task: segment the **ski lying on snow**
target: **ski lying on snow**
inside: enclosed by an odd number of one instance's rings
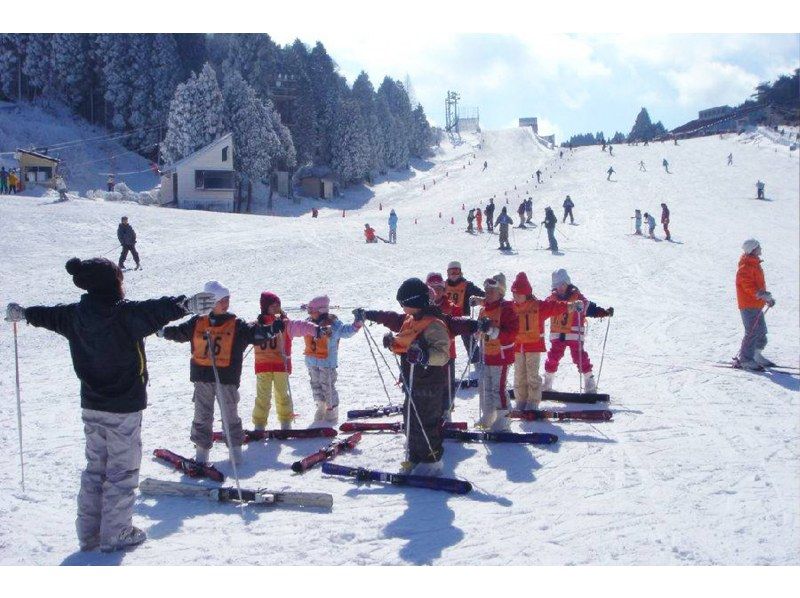
[[[404,431],[403,422],[346,422],[341,425],[339,430],[343,432],[362,432],[375,431],[400,433]],[[465,430],[469,427],[466,422],[446,422],[442,424],[443,429],[456,429]]]
[[[291,469],[298,473],[302,473],[319,463],[333,459],[342,451],[354,449],[356,445],[361,439],[362,433],[358,432],[342,440],[335,441],[326,447],[292,464]]]
[[[465,442],[493,442],[512,443],[535,444],[552,444],[558,442],[558,435],[547,433],[524,433],[502,432],[480,431],[468,431],[445,429],[442,432],[442,438]]]
[[[387,406],[363,409],[351,410],[347,412],[347,419],[354,419],[389,416],[402,413],[402,406],[398,405],[391,405]]]
[[[547,391],[542,391],[542,400],[546,400],[560,402],[587,403],[606,402],[610,401],[610,396],[608,394],[600,393],[577,393],[569,392]]]
[[[472,489],[472,484],[467,481],[448,478],[409,475],[392,473],[340,465],[334,463],[324,462],[322,466],[322,472],[326,474],[352,477],[361,482],[380,482],[400,486],[406,486],[451,492],[457,494],[468,494]]]
[[[156,458],[164,462],[171,464],[174,468],[183,472],[190,477],[195,478],[199,478],[204,477],[221,483],[225,479],[223,474],[212,465],[199,463],[195,460],[184,457],[166,449],[156,449],[152,452]]]
[[[334,437],[338,434],[335,429],[328,427],[322,428],[295,429],[285,430],[280,429],[272,430],[244,430],[244,444],[254,441],[260,441],[268,439],[286,440],[293,439],[303,439],[325,437]],[[214,442],[226,442],[225,434],[221,431],[217,431],[212,433],[212,438]]]
[[[800,368],[792,366],[777,365],[771,366],[760,366],[760,369],[756,369],[754,370],[742,367],[739,363],[738,359],[734,358],[731,362],[715,362],[711,364],[715,367],[719,367],[736,369],[744,371],[748,371],[757,373],[761,372],[774,371],[778,373],[792,374],[796,374],[800,373]]]
[[[553,420],[564,421],[571,420],[596,422],[605,421],[610,421],[614,414],[609,410],[583,410],[565,411],[543,410],[538,409],[534,410],[516,410],[509,412],[508,417],[530,421]]]
[[[197,485],[146,478],[140,485],[141,494],[154,495],[165,495],[206,498],[223,503],[239,503],[239,495],[237,489],[232,487],[212,488]],[[332,495],[324,493],[270,491],[261,489],[257,490],[251,490],[241,489],[242,501],[247,504],[281,506],[292,506],[315,507],[331,509],[334,501]]]

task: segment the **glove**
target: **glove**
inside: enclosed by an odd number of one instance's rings
[[[7,307],[5,321],[12,322],[17,322],[21,321],[25,319],[25,308],[18,304],[14,303],[9,303]]]
[[[355,322],[364,322],[366,318],[366,313],[365,309],[361,308],[357,308],[352,311],[352,312]]]
[[[216,301],[212,293],[204,292],[200,292],[188,298],[185,302],[184,307],[187,311],[187,313],[204,315],[210,312],[214,308]]]
[[[164,329],[163,327],[158,330],[155,333],[158,338],[164,338]]]
[[[582,313],[585,307],[583,301],[576,301],[569,303],[568,311],[571,313],[573,312]]]
[[[319,339],[323,336],[331,336],[332,330],[330,326],[318,326],[316,331],[315,338]]]
[[[613,317],[614,313],[614,308],[612,307],[610,307],[606,310],[609,317]]]
[[[480,332],[484,333],[488,333],[492,326],[492,320],[487,317],[482,317],[478,319],[478,328]]]
[[[770,292],[765,291],[761,291],[757,293],[757,297],[764,301],[771,307],[775,305],[775,301],[772,296]]]
[[[487,338],[492,339],[490,340],[495,340],[498,338],[500,333],[500,329],[496,327],[491,327],[486,333]]]
[[[285,322],[281,319],[276,319],[268,328],[270,332],[273,336],[278,334],[285,330]]]
[[[414,341],[409,348],[406,354],[407,361],[411,364],[426,366],[428,363],[429,355],[427,350],[418,343]]]
[[[383,346],[387,349],[391,349],[391,347],[394,341],[394,335],[391,333],[387,333],[383,336],[383,340],[382,342]]]
[[[469,299],[469,304],[472,308],[473,307],[477,305],[482,305],[484,299],[478,296],[471,296]]]

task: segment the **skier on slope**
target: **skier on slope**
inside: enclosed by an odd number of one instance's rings
[[[277,419],[282,429],[291,429],[294,412],[293,398],[289,386],[289,376],[292,370],[291,355],[293,337],[316,336],[319,326],[303,320],[290,320],[282,310],[280,297],[271,292],[265,291],[260,294],[260,304],[261,312],[256,322],[271,329],[282,328],[274,337],[255,345],[254,352],[254,367],[256,375],[256,396],[252,416],[252,422],[256,430],[266,430],[274,389]],[[276,328],[272,325],[277,321],[281,322]]]
[[[474,233],[473,223],[475,219],[475,209],[470,209],[467,215],[467,221],[468,225],[466,231],[472,234]]]
[[[526,228],[525,224],[526,214],[526,207],[527,203],[524,199],[518,207],[517,211],[520,221],[519,228]]]
[[[607,171],[607,180],[611,181],[610,180],[611,175],[615,173],[613,166],[610,166],[608,170]]]
[[[669,164],[665,157],[662,161],[662,165],[664,168],[666,173],[671,174],[669,170]]]
[[[567,222],[566,221],[568,215],[572,224],[574,224],[574,218],[572,210],[573,206],[574,208],[574,203],[569,195],[567,195],[565,200],[563,204],[564,211],[563,222]]]
[[[486,217],[487,231],[491,233],[494,231],[494,214],[495,208],[494,199],[490,197],[489,202],[484,211],[485,219]]]
[[[117,236],[122,248],[118,264],[121,270],[125,270],[124,264],[130,251],[136,265],[135,270],[139,270],[141,268],[139,256],[135,246],[137,241],[135,231],[128,222],[128,216],[123,216],[117,230]]]
[[[509,242],[509,227],[513,225],[513,220],[507,213],[506,207],[502,207],[501,212],[495,222],[495,226],[499,225],[500,229],[499,238],[500,245],[498,249],[511,251],[512,249]]]
[[[756,184],[757,190],[757,199],[765,199],[764,191],[765,189],[765,183],[759,180],[758,180]]]
[[[727,158],[727,165],[730,166],[733,164],[733,158],[732,153],[729,153],[728,157]]]
[[[550,338],[551,344],[545,363],[545,376],[542,390],[551,390],[555,374],[566,349],[570,349],[572,359],[583,378],[585,393],[596,393],[596,382],[592,372],[592,365],[584,346],[586,329],[585,318],[602,318],[615,315],[613,307],[606,309],[600,308],[594,303],[588,301],[572,283],[566,270],[558,269],[552,273],[552,299],[567,302],[582,301],[585,309],[550,318]]]
[[[492,431],[504,431],[509,429],[508,412],[509,408],[506,390],[508,369],[514,362],[514,343],[518,330],[518,319],[510,301],[505,300],[506,286],[505,276],[501,273],[484,280],[485,297],[478,318],[481,328],[481,348],[482,366],[479,381],[479,389],[481,416],[476,425]]]
[[[551,207],[545,207],[545,220],[540,224],[544,225],[547,231],[549,244],[549,249],[554,253],[559,251],[558,245],[555,236],[555,228],[557,223],[557,219]]]
[[[767,328],[763,308],[767,304],[771,309],[775,304],[775,300],[766,288],[765,279],[760,258],[762,251],[759,241],[749,238],[742,244],[743,253],[739,261],[736,278],[737,303],[744,327],[744,335],[735,365],[745,369],[758,371],[776,365],[761,353],[767,344]]]
[[[455,306],[452,315],[458,317],[470,314],[470,298],[474,296],[483,297],[485,292],[471,281],[464,279],[460,261],[450,261],[447,267],[446,295]],[[479,361],[479,356],[471,336],[463,335],[462,340],[470,362],[477,365]],[[501,242],[502,240],[502,226],[501,228]],[[501,214],[505,211],[503,207]]]
[[[446,324],[442,320],[442,312],[430,303],[430,288],[418,278],[409,278],[400,285],[396,297],[405,314],[399,328],[392,312],[365,312],[362,308],[354,311],[355,318],[364,318],[384,323],[391,320],[393,325],[385,324],[397,333],[386,333],[382,344],[393,353],[400,356],[405,405],[403,409],[404,427],[407,431],[408,462],[403,463],[400,473],[424,476],[437,476],[441,474],[443,449],[441,430],[444,406],[449,402],[448,369],[450,338]]]
[[[546,350],[544,339],[544,324],[546,319],[582,310],[583,305],[579,300],[569,303],[557,300],[551,296],[543,300],[536,298],[525,273],[520,271],[511,287],[514,311],[518,318],[518,331],[514,346],[514,393],[517,410],[538,409],[542,396],[541,391],[542,379],[539,373],[541,356]]]
[[[671,238],[669,229],[670,217],[670,213],[669,209],[665,203],[661,203],[662,211],[661,218],[661,222],[666,236],[666,240],[670,242]]]
[[[541,183],[541,174],[542,174],[541,170],[537,170],[535,174],[536,174],[537,179],[537,183]]]
[[[644,214],[644,219],[647,224],[649,233],[649,238],[655,239],[655,235],[654,233],[656,226],[656,222],[653,216],[646,212]]]
[[[248,323],[228,311],[230,303],[230,291],[217,280],[206,282],[204,292],[213,296],[214,304],[210,314],[194,316],[180,325],[165,327],[157,332],[158,336],[171,341],[190,344],[190,380],[194,386],[193,397],[194,413],[190,436],[196,450],[195,460],[202,464],[207,463],[213,443],[213,425],[216,398],[224,411],[223,421],[227,422],[231,442],[230,453],[232,460],[238,465],[242,460],[241,446],[244,440],[242,423],[238,414],[239,390],[244,352],[248,346],[268,341],[283,330],[283,321],[277,320],[269,327],[256,323]],[[220,383],[217,388],[214,366],[215,364]],[[215,360],[211,362],[210,349],[214,351]]]
[[[646,172],[646,168],[644,163],[643,160],[639,162],[640,171]]]
[[[533,212],[533,199],[529,197],[526,201],[526,223],[532,224]]]
[[[377,239],[375,233],[375,229],[369,226],[369,224],[365,224],[364,234],[366,243],[377,243]]]
[[[363,321],[356,319],[351,325],[345,325],[337,316],[329,313],[330,302],[328,296],[324,295],[313,298],[306,307],[310,317],[306,319],[319,327],[316,335],[305,335],[305,362],[309,373],[312,392],[317,409],[311,427],[324,427],[335,426],[338,421],[339,396],[336,388],[338,361],[338,346],[341,339],[351,338],[362,328]]]
[[[147,406],[148,373],[143,339],[173,320],[179,319],[190,313],[203,313],[213,306],[213,297],[206,293],[141,301],[124,300],[123,273],[114,263],[104,258],[81,260],[73,257],[65,265],[76,286],[86,291],[78,303],[48,307],[41,306],[25,308],[13,302],[7,306],[6,320],[16,322],[25,320],[31,325],[48,329],[67,338],[75,372],[81,383],[81,406],[85,437],[87,466],[81,476],[76,527],[80,549],[85,552],[97,548],[109,552],[140,544],[146,539],[146,533],[131,524],[141,461],[141,434],[142,412]]]
[[[64,179],[61,175],[57,175],[55,179],[55,187],[59,194],[59,202],[63,202],[68,200],[67,193],[67,187]]]
[[[390,214],[388,218],[389,232],[389,243],[396,243],[397,237],[397,229],[398,217],[394,209],[391,209]]]
[[[483,213],[480,207],[475,208],[475,219],[477,228],[477,232],[483,233],[483,229],[482,225],[483,219]]]

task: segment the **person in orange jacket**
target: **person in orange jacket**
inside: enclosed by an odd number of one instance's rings
[[[369,226],[369,224],[365,224],[365,228],[364,232],[366,243],[377,243],[377,239],[375,233],[375,229]]]
[[[511,288],[513,299],[513,307],[518,319],[518,331],[514,346],[514,394],[517,410],[538,409],[542,396],[542,379],[539,373],[541,356],[546,350],[544,339],[544,324],[546,319],[577,311],[582,311],[583,305],[580,301],[568,302],[559,300],[551,296],[543,300],[536,298],[525,272],[519,272]]]
[[[735,366],[756,371],[776,365],[763,356],[761,351],[767,346],[767,327],[762,309],[766,305],[770,307],[776,305],[771,293],[767,291],[760,257],[762,249],[757,239],[748,239],[742,244],[743,254],[740,258],[736,275],[737,302],[745,332]]]
[[[483,213],[481,209],[482,208],[476,208],[475,211],[475,219],[478,233],[482,233],[483,232],[482,223],[483,217]]]

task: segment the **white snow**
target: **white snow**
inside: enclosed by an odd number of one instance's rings
[[[563,158],[535,142],[528,130],[490,131],[442,151],[419,169],[321,206],[320,218],[219,214],[85,200],[55,203],[33,198],[0,197],[0,303],[45,304],[74,301],[80,296],[63,267],[68,257],[117,256],[115,231],[120,216],[128,215],[137,233],[144,271],[126,273],[126,290],[131,300],[197,291],[207,279],[220,279],[233,290],[232,311],[253,319],[261,290],[277,291],[288,308],[327,292],[346,322],[352,306],[397,309],[394,293],[404,278],[445,270],[448,260],[461,260],[467,278],[477,282],[501,270],[509,280],[525,269],[539,297],[547,293],[552,270],[563,266],[586,295],[602,306],[615,306],[599,387],[612,395],[613,423],[514,423],[514,430],[554,431],[561,439],[554,447],[445,444],[445,475],[472,480],[475,490],[464,498],[420,489],[357,485],[313,470],[299,477],[287,466],[326,443],[312,440],[249,445],[240,471],[243,486],[330,492],[335,498],[332,512],[244,509],[172,497],[139,498],[134,519],[151,538],[135,551],[111,555],[78,553],[74,529],[75,501],[84,456],[78,387],[64,339],[22,324],[19,335],[27,493],[20,490],[11,327],[4,323],[0,335],[0,564],[459,564],[797,564],[800,551],[800,406],[797,376],[752,374],[713,366],[736,353],[743,332],[735,301],[734,278],[742,240],[754,236],[762,241],[767,284],[778,303],[767,315],[771,338],[766,354],[781,364],[799,365],[798,290],[800,286],[798,154],[762,135],[680,141],[680,145],[616,146],[613,159],[597,147],[581,148]],[[142,476],[179,481],[182,476],[151,459],[152,449],[163,446],[190,455],[191,393],[187,347],[152,337],[147,343],[151,382],[143,432]],[[512,218],[525,191],[533,193],[536,218],[541,221],[545,204],[559,208],[567,192],[574,201],[578,226],[558,225],[562,256],[535,250],[541,229],[515,230],[510,241],[517,254],[498,254],[496,236],[464,234],[466,211],[495,195],[500,207],[508,196]],[[387,403],[363,334],[341,343],[339,375],[341,410]],[[404,455],[402,435],[365,435],[357,451],[337,457],[338,462],[395,471]],[[670,205],[674,244],[631,236],[634,207],[660,215],[660,202]],[[292,379],[298,427],[308,425],[314,412],[299,340]],[[362,226],[368,221],[384,236],[390,207],[400,216],[397,246],[363,244]],[[250,356],[242,378],[240,412],[247,426],[256,388]],[[475,423],[477,392],[459,391],[455,419]],[[587,347],[597,372],[606,322],[592,322]],[[577,390],[577,371],[566,357],[556,378],[559,389]],[[224,446],[211,452],[220,469],[231,475]],[[756,179],[765,180],[767,201],[754,201]],[[296,214],[312,204],[305,202],[276,212]],[[545,182],[536,189],[530,177],[539,167]],[[613,163],[616,182],[606,182],[606,169]],[[666,157],[673,175],[659,166]],[[458,372],[465,365],[459,344]]]

